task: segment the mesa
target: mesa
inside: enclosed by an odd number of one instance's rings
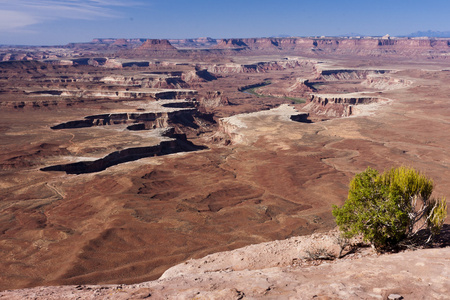
[[[255,244],[328,231],[336,226],[331,214],[332,204],[344,203],[351,177],[369,166],[381,170],[403,165],[412,166],[434,179],[436,194],[449,195],[449,121],[450,39],[376,38],[323,38],[190,39],[176,40],[142,39],[96,39],[88,43],[75,43],[59,47],[0,47],[0,212],[1,290],[48,285],[111,284],[129,284],[158,279],[170,267],[191,259]]]

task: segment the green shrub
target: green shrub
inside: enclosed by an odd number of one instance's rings
[[[348,198],[342,207],[333,206],[333,214],[340,229],[347,238],[362,234],[364,240],[370,243],[379,250],[386,250],[394,248],[401,242],[407,240],[412,240],[421,229],[429,229],[430,233],[429,241],[432,235],[438,234],[442,227],[447,214],[447,206],[445,198],[439,199],[431,198],[433,187],[433,181],[411,168],[401,167],[392,169],[382,174],[369,167],[364,172],[356,174],[350,183]]]

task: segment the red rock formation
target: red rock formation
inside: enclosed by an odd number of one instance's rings
[[[374,76],[386,74],[392,71],[388,70],[371,70],[349,69],[329,69],[325,70],[318,70],[316,79],[326,81],[350,80],[356,80],[365,79],[369,76]]]
[[[322,115],[330,117],[348,117],[354,113],[353,106],[358,105],[368,104],[376,102],[382,101],[382,99],[367,96],[363,96],[356,94],[348,94],[324,95],[314,94],[310,96],[309,103],[303,108],[318,115]]]
[[[252,49],[278,49],[279,47],[279,39],[265,38],[253,38],[249,39],[245,39],[245,43]]]
[[[186,82],[191,83],[197,83],[210,81],[216,79],[216,76],[215,76],[207,71],[209,70],[204,69],[202,70],[198,70],[186,72],[181,75],[181,79]]]
[[[114,41],[113,44],[113,45],[122,46],[128,46],[129,44],[127,40],[125,39],[118,39]]]
[[[212,91],[208,92],[207,92],[204,96],[200,98],[200,105],[206,108],[212,108],[220,106],[229,105],[229,101],[228,97],[224,96],[222,91]]]
[[[221,39],[220,41],[219,39],[217,45],[212,47],[214,49],[223,49],[238,48],[242,49],[243,48],[249,48],[247,44],[244,41],[244,39]]]
[[[149,39],[143,43],[143,44],[136,49],[139,51],[176,51],[176,48],[170,44],[170,42],[166,39],[161,39],[163,40],[157,39]]]
[[[296,82],[290,87],[289,87],[288,91],[291,92],[309,93],[316,92],[316,90],[311,83],[310,84],[308,79],[301,78],[297,78]]]
[[[233,39],[226,39],[218,40],[218,44],[210,49],[230,49],[252,51],[264,51],[268,52],[279,51],[290,51],[308,53],[319,51],[322,53],[331,53],[349,55],[372,55],[376,56],[385,55],[415,55],[439,57],[446,57],[445,53],[450,52],[450,40],[442,38],[441,39],[421,38],[414,39],[408,38],[389,38],[391,37],[375,38],[370,37],[364,38],[338,38],[331,37],[327,38],[255,38]]]
[[[191,39],[170,39],[169,41],[170,43],[178,48],[182,47],[183,48],[208,48],[217,45],[217,41],[216,40],[209,37],[199,37],[201,38]]]
[[[315,68],[316,62],[312,60],[296,59],[287,59],[280,61],[259,62],[252,64],[240,64],[232,63],[220,64],[208,65],[207,68],[208,72],[216,74],[227,73],[262,73],[273,70],[281,70],[299,68],[306,67],[310,67]]]

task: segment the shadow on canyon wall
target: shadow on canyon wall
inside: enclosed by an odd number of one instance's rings
[[[69,174],[81,174],[99,172],[104,170],[109,167],[123,163],[137,160],[143,158],[155,156],[161,156],[175,153],[197,151],[207,149],[207,146],[198,146],[187,140],[184,134],[174,134],[174,140],[164,141],[157,145],[153,146],[129,148],[113,152],[103,158],[91,161],[84,161],[73,163],[53,166],[42,168],[41,171],[63,171]]]

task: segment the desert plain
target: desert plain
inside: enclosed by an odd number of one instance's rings
[[[352,175],[371,167],[381,171],[402,165],[416,168],[434,180],[436,196],[449,196],[450,132],[450,41],[423,39],[279,39],[182,40],[100,40],[58,48],[0,49],[0,138],[0,290],[56,285],[131,284],[158,279],[168,268],[189,260],[250,245],[329,231],[336,226],[331,213],[333,204],[344,204]],[[442,289],[433,295],[442,295],[449,291],[448,282]],[[243,295],[232,291],[237,299]]]

